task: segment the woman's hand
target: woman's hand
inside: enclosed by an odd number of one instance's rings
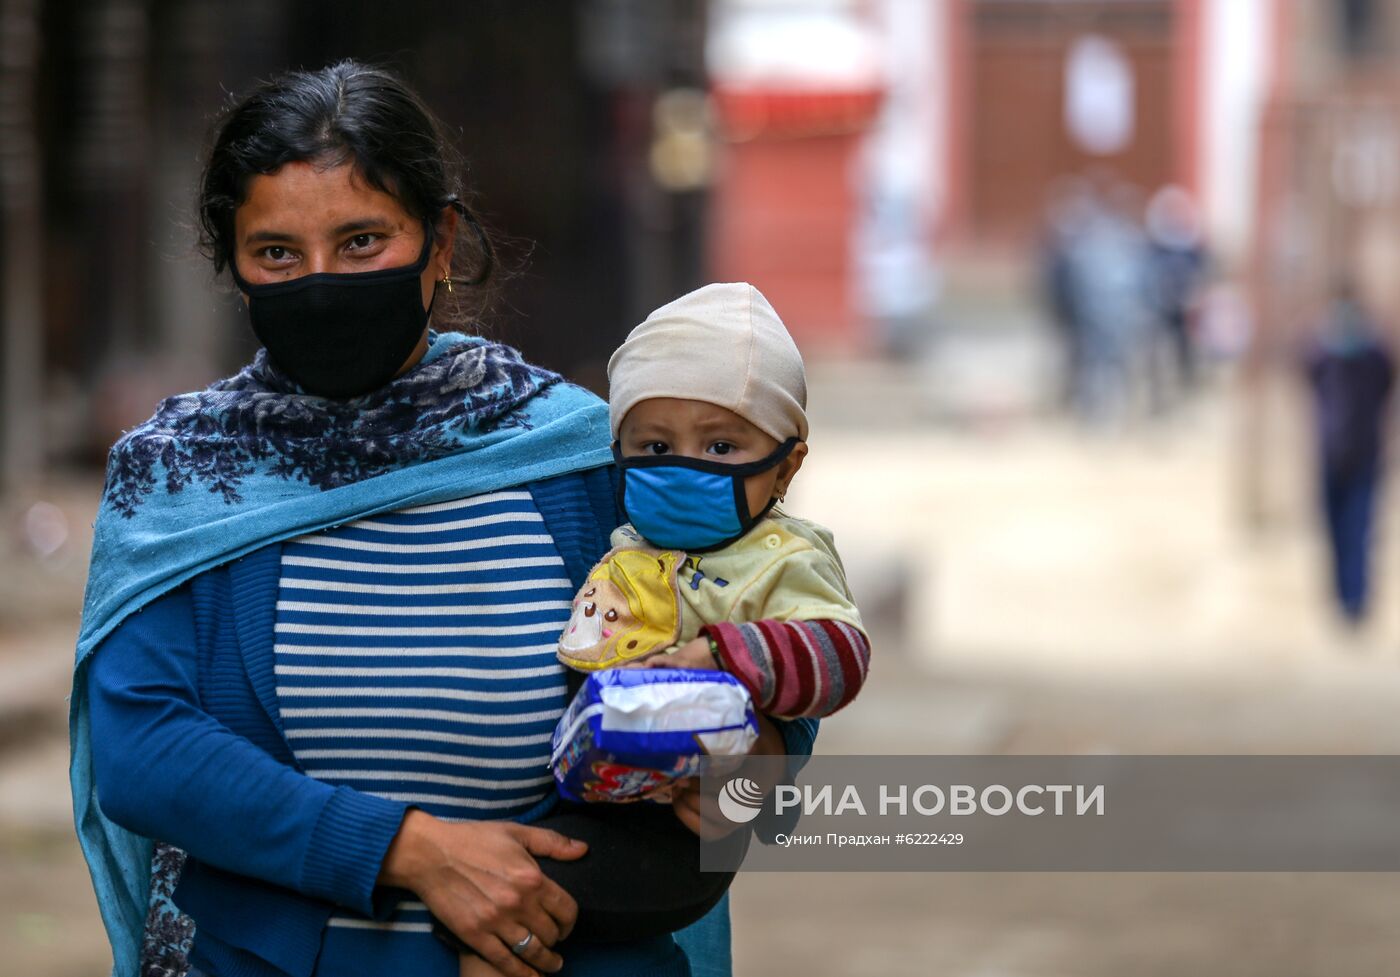
[[[672,805],[675,815],[689,829],[702,838],[713,839],[723,837],[741,826],[720,814],[713,800],[701,805],[700,778],[690,777],[673,784]],[[756,715],[759,735],[743,764],[743,775],[759,783],[765,797],[783,780],[786,772],[786,745],[778,728],[764,715],[760,713]]]
[[[417,809],[410,809],[386,855],[378,879],[380,884],[408,889],[417,894],[441,922],[506,977],[534,977],[561,969],[563,961],[551,948],[570,933],[578,908],[573,898],[540,870],[535,858],[577,859],[587,852],[586,844],[549,830],[503,821],[448,823]],[[510,948],[529,933],[536,937],[519,956]]]

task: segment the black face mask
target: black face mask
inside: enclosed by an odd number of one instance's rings
[[[431,223],[424,221],[424,244],[414,265],[357,273],[315,273],[284,282],[257,285],[246,282],[231,261],[230,266],[234,281],[247,296],[252,329],[275,366],[309,393],[335,399],[355,397],[377,389],[392,379],[416,346],[426,326],[431,308],[424,310],[421,297],[421,275],[429,261],[434,238]]]

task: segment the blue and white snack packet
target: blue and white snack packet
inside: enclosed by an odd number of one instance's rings
[[[560,720],[553,735],[551,767],[562,796],[575,801],[602,802],[632,801],[660,791],[673,782],[696,774],[705,756],[739,756],[747,753],[759,735],[751,695],[733,675],[713,670],[616,668],[591,673]]]

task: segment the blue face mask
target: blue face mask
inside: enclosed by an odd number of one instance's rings
[[[623,456],[615,442],[612,451],[622,477],[619,488],[619,504],[630,524],[652,544],[660,549],[677,549],[692,553],[704,553],[723,548],[748,533],[773,506],[773,499],[759,512],[750,514],[744,484],[746,478],[769,470],[782,462],[800,440],[791,437],[766,457],[755,462],[731,465],[672,455]]]

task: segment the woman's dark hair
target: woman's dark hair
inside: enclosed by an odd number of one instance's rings
[[[444,208],[451,207],[461,215],[453,261],[453,281],[470,285],[486,283],[495,267],[495,256],[490,240],[464,201],[461,182],[462,160],[445,135],[445,128],[403,80],[389,70],[346,60],[319,70],[287,72],[259,84],[254,90],[231,103],[216,121],[214,141],[202,175],[199,196],[199,240],[201,250],[219,273],[234,259],[234,212],[245,200],[251,177],[272,172],[288,162],[311,161],[328,167],[350,162],[371,186],[395,197],[412,216],[435,223]],[[462,303],[468,288],[437,296],[448,320],[458,321],[468,314]]]

